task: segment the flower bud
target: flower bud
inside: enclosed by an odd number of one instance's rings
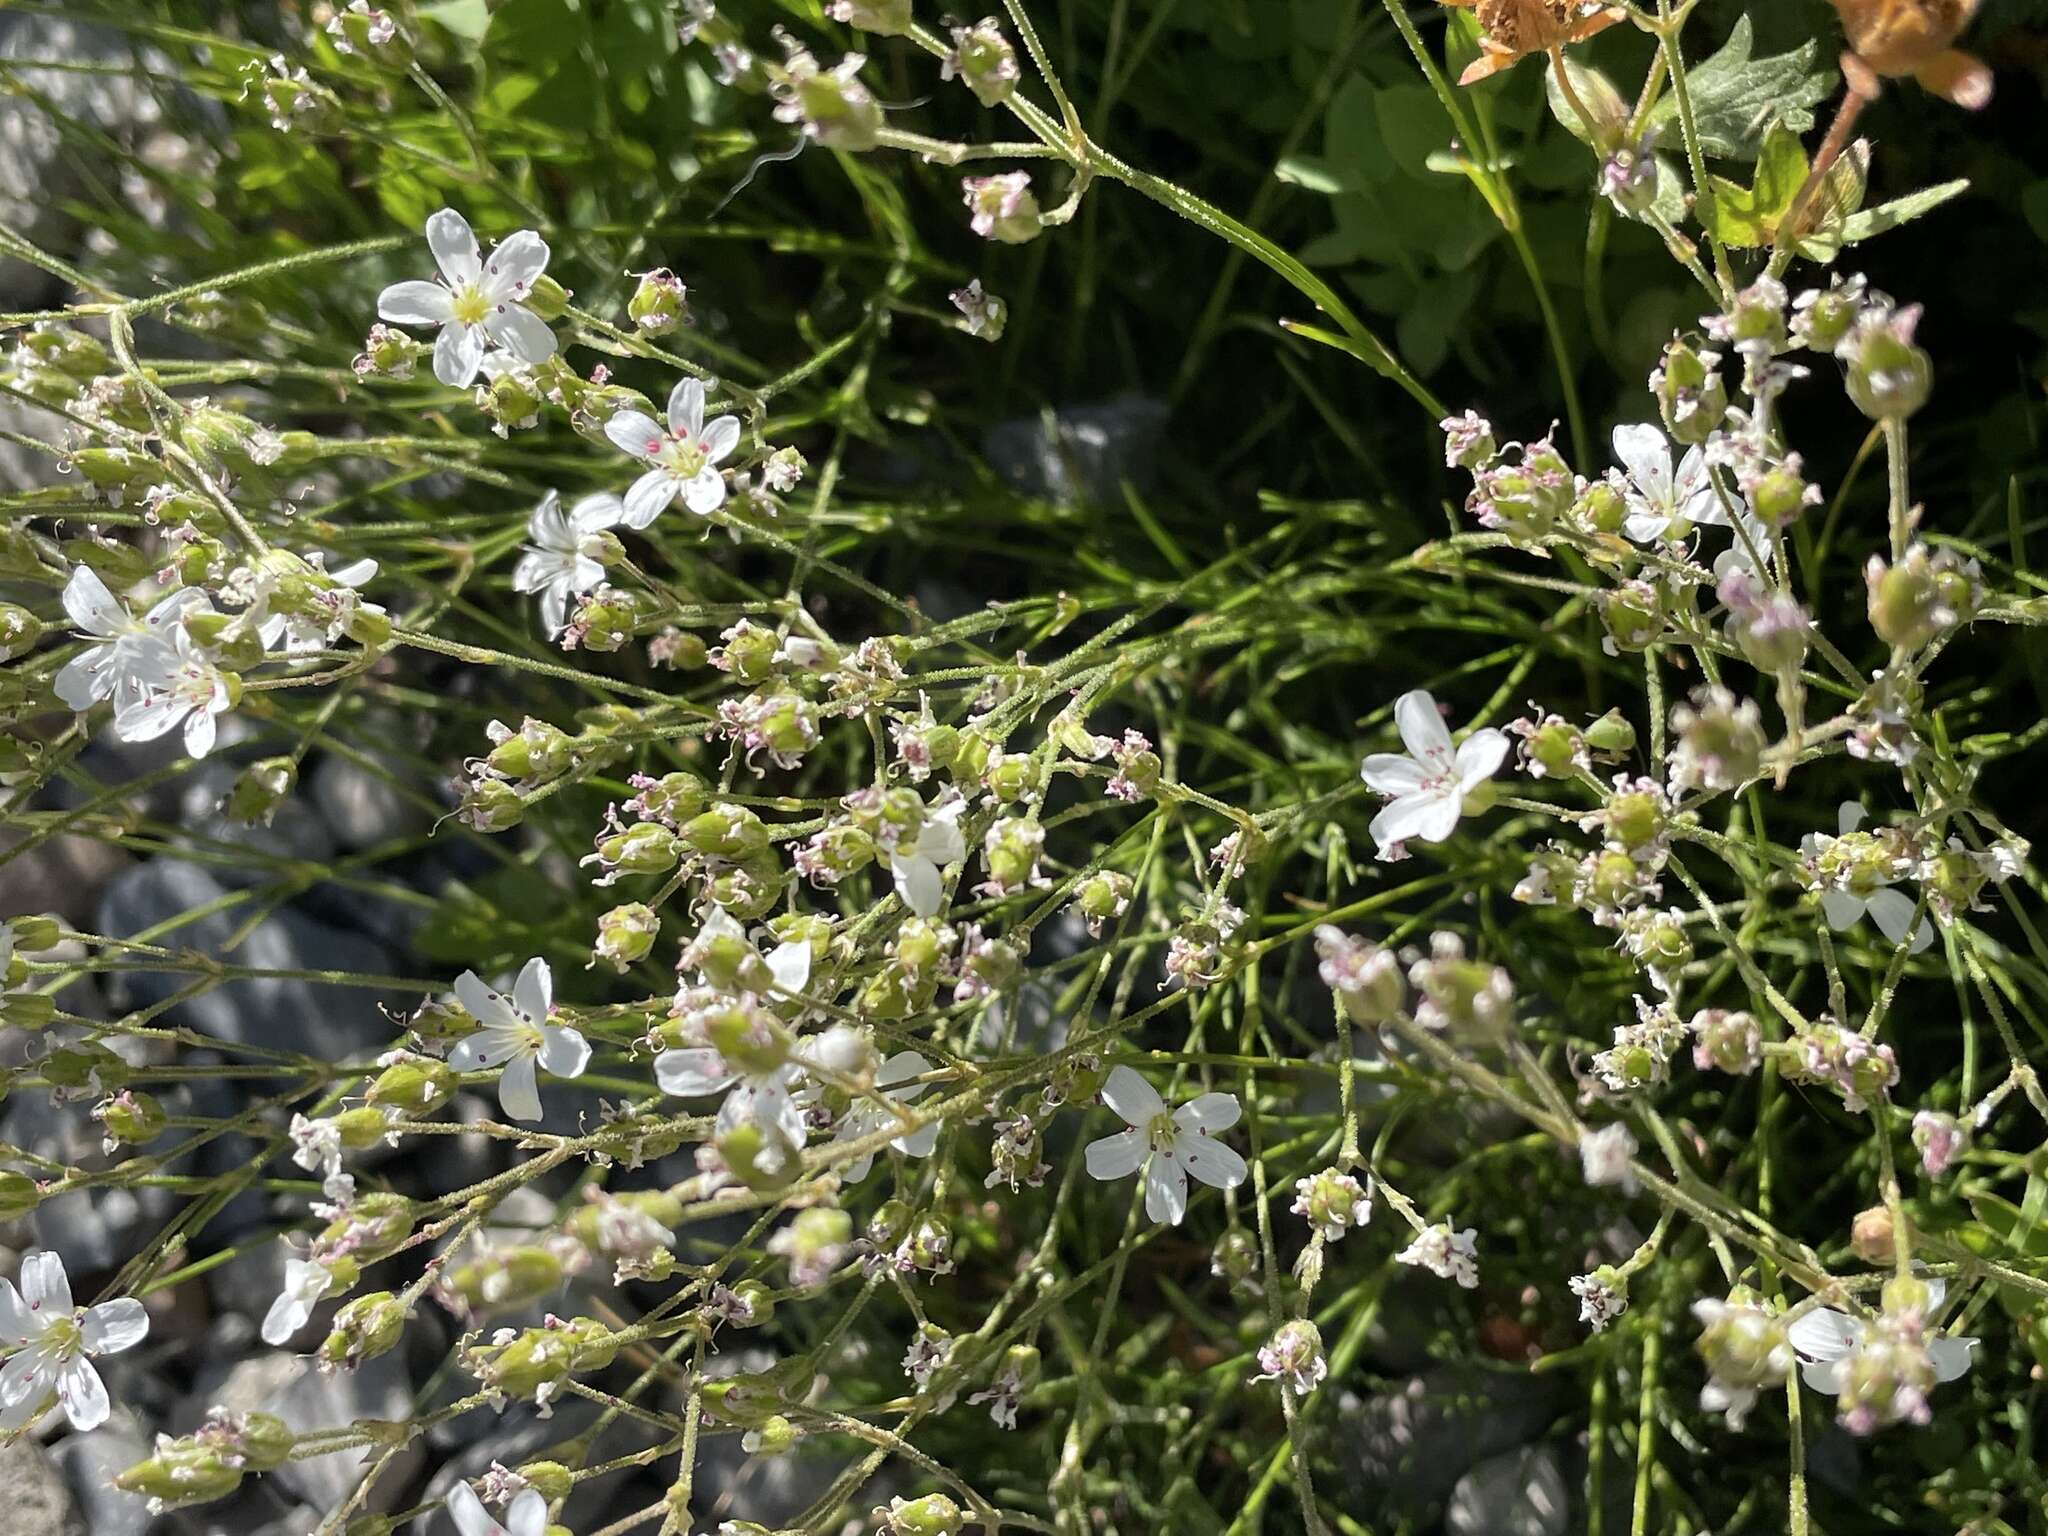
[[[501,778],[477,778],[466,785],[457,812],[459,819],[470,828],[481,833],[503,832],[519,824],[525,816],[525,803],[518,791]]]
[[[387,1066],[365,1091],[366,1102],[379,1110],[410,1118],[425,1117],[438,1111],[453,1095],[458,1084],[458,1077],[443,1061],[430,1057],[407,1054]]]
[[[1889,1266],[1895,1257],[1895,1234],[1892,1213],[1880,1204],[1857,1213],[1852,1223],[1850,1246],[1857,1257],[1871,1266]]]
[[[487,375],[475,388],[475,405],[493,424],[492,431],[504,438],[512,430],[530,429],[538,424],[540,410],[544,402],[541,387],[531,368],[510,365]]]
[[[829,148],[856,153],[874,149],[884,123],[879,105],[857,75],[865,60],[861,54],[849,54],[832,71],[821,70],[811,55],[800,49],[793,52],[783,79],[775,86],[780,102],[774,114],[780,121],[801,123],[806,136]]]
[[[1727,392],[1718,372],[1719,354],[1699,351],[1681,338],[1674,337],[1649,381],[1652,393],[1657,399],[1664,426],[1673,439],[1686,445],[1702,445],[1722,425],[1727,413]]]
[[[1921,1156],[1923,1169],[1929,1178],[1938,1178],[1944,1175],[1967,1145],[1969,1137],[1968,1128],[1952,1116],[1935,1111],[1921,1110],[1915,1114],[1912,1123],[1912,1139]]]
[[[729,1170],[752,1190],[770,1192],[786,1188],[801,1172],[800,1151],[779,1127],[771,1123],[765,1126],[752,1122],[742,1122],[731,1127],[719,1129],[714,1138],[714,1147]]]
[[[1114,871],[1102,870],[1091,874],[1076,887],[1074,901],[1092,935],[1099,936],[1105,923],[1121,918],[1128,909],[1135,887],[1131,877]]]
[[[1626,500],[1616,486],[1605,478],[1587,484],[1570,507],[1569,519],[1572,524],[1590,533],[1612,535],[1620,533],[1626,523],[1628,512]]]
[[[1735,1075],[1745,1075],[1757,1069],[1762,1059],[1762,1037],[1758,1021],[1748,1012],[1705,1008],[1695,1014],[1687,1027],[1695,1037],[1693,1056],[1695,1066],[1701,1070],[1712,1068]]]
[[[957,1536],[964,1526],[965,1518],[955,1502],[945,1494],[933,1493],[914,1500],[895,1497],[887,1508],[878,1508],[873,1512],[883,1520],[882,1530],[889,1536]]]
[[[1624,756],[1635,749],[1636,738],[1634,727],[1618,709],[1612,709],[1585,728],[1584,736],[1587,745],[1593,752],[1610,757]]]
[[[1603,623],[1613,643],[1619,650],[1631,652],[1641,651],[1661,637],[1665,629],[1658,590],[1647,582],[1629,581],[1602,595],[1600,610]]]
[[[682,841],[698,853],[730,861],[742,860],[768,847],[769,833],[759,816],[746,807],[727,803],[715,805],[690,820],[680,828]]]
[[[1931,391],[1932,367],[1929,356],[1912,341],[1921,311],[1917,305],[1893,311],[1873,307],[1864,311],[1838,351],[1847,366],[1846,388],[1851,401],[1867,416],[1877,420],[1905,420],[1924,405]]]
[[[319,1363],[325,1368],[354,1369],[364,1361],[386,1353],[400,1341],[408,1315],[405,1306],[393,1293],[386,1291],[365,1294],[344,1304],[335,1315],[332,1330],[316,1352]]]
[[[1322,924],[1314,931],[1322,981],[1333,990],[1353,1023],[1378,1024],[1394,1017],[1404,1008],[1407,995],[1397,959],[1391,951],[1345,932],[1331,924]]]
[[[644,903],[632,903],[614,907],[599,918],[597,940],[593,950],[593,961],[602,961],[621,973],[648,953],[659,930],[659,917]]]
[[[666,774],[656,781],[639,776],[632,781],[638,793],[625,807],[643,819],[658,821],[677,827],[696,816],[704,809],[710,793],[703,780],[693,773],[679,770]]]
[[[139,1090],[125,1089],[94,1107],[93,1117],[101,1123],[110,1142],[144,1147],[164,1131],[168,1116],[155,1096]]]
[[[40,620],[29,610],[16,603],[0,602],[0,662],[10,662],[25,654],[34,646],[44,629]]]
[[[1254,1380],[1275,1379],[1298,1397],[1306,1396],[1326,1377],[1327,1369],[1320,1332],[1312,1321],[1302,1318],[1284,1322],[1258,1352],[1259,1374]]]
[[[487,731],[495,746],[483,761],[493,772],[510,779],[540,784],[558,777],[573,765],[575,753],[568,735],[557,727],[529,716],[523,719],[517,732],[494,720]]]
[[[475,1312],[484,1313],[516,1309],[545,1297],[561,1286],[566,1276],[560,1259],[548,1249],[534,1244],[488,1250],[451,1271],[446,1281],[449,1291]]]
[[[216,1446],[168,1440],[161,1443],[156,1454],[112,1476],[113,1486],[127,1493],[146,1497],[167,1507],[208,1502],[226,1497],[239,1487],[245,1472],[238,1459]]]
[[[1672,709],[1671,726],[1678,740],[1670,765],[1671,782],[1678,787],[1727,791],[1757,776],[1766,743],[1759,710],[1753,700],[1739,700],[1726,689],[1712,684],[1695,691],[1689,703],[1682,703]]]
[[[990,877],[991,894],[1008,894],[1039,882],[1038,863],[1045,836],[1043,826],[1033,817],[1007,817],[990,825],[984,840],[984,861]]]
[[[628,303],[627,315],[643,334],[663,335],[676,329],[688,316],[685,285],[667,268],[657,268],[644,273]]]
[[[911,0],[828,0],[826,12],[833,20],[878,36],[904,36],[912,29]]]
[[[1036,238],[1043,228],[1039,205],[1030,188],[1030,175],[1019,171],[999,175],[962,178],[963,197],[972,214],[971,226],[975,234],[1004,243],[1021,244]]]
[[[952,50],[942,64],[942,79],[960,78],[984,107],[995,107],[1012,95],[1021,73],[1017,54],[994,17],[987,17],[972,26],[956,26],[951,29]]]
[[[760,1424],[745,1431],[742,1437],[742,1448],[749,1453],[767,1456],[781,1455],[792,1449],[802,1437],[801,1431],[785,1416],[773,1413]]]

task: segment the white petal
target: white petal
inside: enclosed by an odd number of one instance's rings
[[[106,587],[100,577],[90,568],[81,564],[73,569],[62,594],[62,602],[67,615],[78,629],[97,636],[110,637],[120,633],[130,625],[128,612]]]
[[[1973,1337],[1937,1337],[1927,1341],[1927,1352],[1934,1367],[1938,1383],[1958,1379],[1969,1370],[1973,1360],[1973,1350],[1980,1341]]]
[[[409,280],[391,285],[381,292],[377,301],[377,312],[381,320],[403,325],[437,326],[446,323],[452,316],[453,296],[449,289],[441,284],[426,280]]]
[[[1483,728],[1472,733],[1456,750],[1454,762],[1458,783],[1467,791],[1489,778],[1500,768],[1510,744],[1505,733],[1492,728]]]
[[[40,1387],[35,1392],[0,1408],[0,1434],[10,1434],[33,1422],[47,1407],[50,1397],[47,1387]]]
[[[433,371],[437,380],[451,387],[465,387],[472,383],[480,369],[485,349],[485,335],[481,328],[458,322],[452,322],[443,326],[437,337],[433,357]]]
[[[514,1006],[521,1013],[535,1022],[543,1021],[551,1009],[552,981],[550,969],[544,959],[535,956],[525,963],[515,982],[513,992]]]
[[[569,511],[568,526],[576,535],[586,535],[614,527],[624,515],[624,507],[621,498],[612,493],[596,493],[580,498]]]
[[[1202,1135],[1183,1135],[1177,1139],[1174,1150],[1176,1159],[1193,1177],[1210,1186],[1221,1189],[1234,1189],[1244,1182],[1248,1172],[1244,1159],[1233,1149],[1224,1143]]]
[[[40,1333],[40,1325],[10,1281],[0,1278],[0,1341],[16,1344],[24,1342]]]
[[[795,940],[778,945],[767,957],[767,964],[776,985],[781,991],[794,994],[802,992],[808,983],[812,958],[812,947],[808,940]]]
[[[550,251],[545,241],[533,230],[521,230],[510,235],[495,248],[484,264],[483,287],[494,298],[524,299],[548,266]]]
[[[329,572],[330,578],[337,583],[351,589],[358,589],[375,576],[379,566],[374,558],[364,557]]]
[[[663,1092],[677,1097],[700,1097],[723,1091],[734,1081],[734,1075],[718,1051],[708,1048],[669,1049],[658,1054],[654,1062],[657,1081]]]
[[[458,1480],[450,1489],[445,1502],[446,1508],[461,1536],[506,1536],[504,1530],[489,1514],[476,1494],[466,1481]]]
[[[623,526],[635,529],[643,529],[649,526],[673,503],[680,483],[665,468],[655,468],[648,471],[637,479],[623,498]]]
[[[288,1289],[275,1299],[267,1311],[261,1327],[261,1336],[264,1342],[274,1347],[283,1347],[303,1327],[311,1315],[312,1302],[296,1296]]]
[[[897,1138],[890,1144],[897,1150],[905,1155],[920,1158],[930,1156],[935,1148],[941,1126],[937,1121],[931,1121],[907,1136]]]
[[[1409,753],[1427,769],[1435,769],[1450,762],[1453,750],[1449,731],[1432,695],[1418,688],[1405,694],[1394,705],[1394,715],[1401,738]]]
[[[508,1060],[517,1051],[516,1041],[507,1031],[483,1030],[471,1034],[456,1042],[447,1052],[446,1063],[453,1072],[465,1073],[489,1070]]]
[[[513,1120],[534,1121],[541,1118],[542,1107],[537,1085],[534,1055],[521,1053],[513,1057],[504,1068],[499,1079],[498,1096],[503,1111]]]
[[[60,699],[76,712],[82,713],[107,696],[112,689],[116,675],[111,665],[114,659],[114,646],[98,644],[78,654],[61,669],[54,681],[54,689]]]
[[[12,1406],[24,1403],[38,1403],[49,1394],[49,1386],[43,1358],[36,1350],[27,1350],[14,1353],[0,1368],[0,1405]]]
[[[726,500],[726,485],[723,477],[717,469],[708,464],[683,485],[683,498],[690,511],[701,516],[707,516],[718,509]]]
[[[475,281],[481,274],[481,259],[476,238],[466,219],[458,212],[445,208],[430,216],[426,224],[426,238],[439,268],[450,284],[458,286]]]
[[[1101,1089],[1101,1098],[1130,1125],[1143,1128],[1164,1112],[1164,1104],[1160,1096],[1147,1080],[1128,1065],[1118,1065],[1110,1071]]]
[[[88,1351],[96,1355],[116,1353],[131,1347],[146,1337],[149,1330],[149,1320],[143,1304],[134,1298],[118,1298],[87,1309],[82,1328],[83,1340]]]
[[[110,1413],[110,1402],[101,1378],[88,1361],[78,1357],[60,1369],[56,1384],[60,1403],[74,1430],[82,1433],[92,1431],[105,1423]]]
[[[670,429],[677,436],[696,441],[702,433],[705,390],[703,383],[696,378],[686,378],[674,387],[667,403],[667,417]]]
[[[51,1317],[69,1315],[75,1307],[66,1272],[59,1256],[53,1251],[43,1250],[29,1253],[22,1261],[20,1273],[20,1292],[31,1311],[46,1320]]]
[[[1844,1313],[1830,1308],[1819,1308],[1796,1319],[1787,1329],[1787,1338],[1796,1352],[1806,1359],[1825,1362],[1841,1359],[1852,1351],[1863,1335],[1862,1325]]]
[[[1843,931],[1854,925],[1863,915],[1865,903],[1862,899],[1841,891],[1828,891],[1821,896],[1821,903],[1824,915],[1831,928],[1837,931]]]
[[[184,731],[184,745],[187,755],[195,760],[205,758],[211,751],[216,741],[216,711],[211,708],[201,708],[193,711],[186,720]]]
[[[1382,794],[1396,797],[1415,793],[1422,788],[1428,777],[1422,765],[1412,758],[1401,754],[1380,753],[1367,756],[1361,765],[1361,778],[1370,788]]]
[[[965,802],[954,802],[946,807],[943,813],[928,816],[918,836],[919,854],[942,867],[961,862],[966,856],[965,839],[958,825],[958,815]]]
[[[1374,818],[1369,830],[1379,847],[1410,841],[1441,842],[1455,830],[1461,807],[1461,796],[1436,792],[1425,792],[1402,797],[1390,803]]]
[[[554,355],[558,346],[557,338],[549,326],[529,310],[517,304],[501,303],[486,314],[481,327],[489,338],[523,364],[537,364]]]
[[[657,421],[644,413],[633,410],[622,410],[613,414],[605,424],[604,433],[611,442],[625,452],[639,458],[650,458],[657,451],[666,437]]]
[[[1868,913],[1886,938],[1897,944],[1912,930],[1911,953],[1920,953],[1932,944],[1934,936],[1931,926],[1924,921],[1915,926],[1914,921],[1917,905],[1913,899],[1897,889],[1886,887],[1872,892],[1866,903]]]
[[[465,971],[455,981],[454,990],[461,1005],[479,1024],[486,1025],[494,1021],[510,1022],[507,1008],[501,995],[487,985],[472,971]]]
[[[699,445],[711,464],[720,463],[728,457],[741,440],[742,428],[739,419],[731,415],[723,415],[706,424],[699,439]]]
[[[1153,1221],[1176,1225],[1184,1218],[1186,1209],[1187,1183],[1186,1175],[1178,1161],[1170,1157],[1154,1157],[1145,1178],[1147,1216]]]
[[[1838,806],[1838,835],[1846,836],[1856,831],[1867,816],[1867,810],[1860,801],[1846,800]]]
[[[191,710],[188,702],[171,693],[160,692],[140,697],[132,697],[117,704],[114,732],[123,741],[140,742],[158,739],[176,727]]]
[[[1209,1135],[1237,1124],[1241,1114],[1240,1102],[1235,1095],[1221,1092],[1207,1092],[1190,1100],[1174,1111],[1173,1118],[1176,1125],[1186,1131],[1198,1131]]]
[[[1140,1129],[1134,1128],[1089,1143],[1084,1153],[1087,1170],[1092,1177],[1101,1180],[1114,1180],[1129,1176],[1143,1164],[1149,1147],[1146,1133]]]
[[[507,1512],[505,1531],[507,1536],[545,1536],[547,1505],[546,1497],[535,1488],[523,1489],[512,1501]]]
[[[1817,1391],[1830,1396],[1839,1395],[1848,1370],[1847,1362],[1841,1360],[1802,1362],[1800,1373],[1807,1385]]]
[[[912,856],[891,855],[891,868],[897,894],[916,915],[929,918],[937,914],[943,899],[943,886],[938,869],[929,858],[917,854]]]
[[[1612,446],[1617,460],[1644,494],[1660,504],[1668,504],[1671,488],[1671,465],[1669,445],[1663,433],[1657,426],[1645,423],[1616,426],[1612,436]]]
[[[920,1052],[904,1051],[892,1055],[882,1062],[875,1075],[874,1086],[879,1089],[892,1087],[911,1081],[932,1071],[931,1063]],[[890,1096],[906,1102],[931,1085],[925,1084],[912,1091]]]
[[[591,1053],[590,1046],[578,1030],[565,1027],[546,1027],[543,1031],[543,1044],[539,1053],[539,1064],[552,1075],[567,1079],[579,1077],[588,1065]]]

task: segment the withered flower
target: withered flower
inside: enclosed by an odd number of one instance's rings
[[[1972,18],[1980,0],[1833,0],[1852,51],[1876,75],[1892,78],[1912,77],[1927,89],[1964,108],[1975,110],[1988,105],[1992,92],[1991,70],[1977,57],[1950,46]]]
[[[1583,40],[1626,18],[1623,8],[1593,0],[1440,0],[1445,5],[1474,9],[1480,26],[1482,55],[1461,74],[1460,84],[1468,85],[1510,67],[1528,55],[1542,53]]]

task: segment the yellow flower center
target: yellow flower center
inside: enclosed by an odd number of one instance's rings
[[[454,291],[452,305],[453,320],[466,325],[480,325],[490,311],[490,304],[479,285],[473,283],[463,285]]]

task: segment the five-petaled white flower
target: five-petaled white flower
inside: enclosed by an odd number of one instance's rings
[[[1872,1338],[1872,1326],[1837,1309],[1821,1307],[1799,1316],[1787,1329],[1786,1338],[1800,1358],[1802,1379],[1816,1391],[1839,1396],[1858,1355]],[[1924,1338],[1924,1351],[1937,1383],[1945,1383],[1968,1373],[1978,1338],[1965,1336],[1937,1336]],[[1946,1294],[1946,1281],[1936,1276],[1921,1280],[1928,1293],[1924,1310],[1911,1313],[1915,1338],[1919,1338],[1920,1317],[1938,1310]],[[1919,1417],[1909,1412],[1901,1417]]]
[[[1932,926],[1924,919],[1915,924],[1917,903],[1887,879],[1862,893],[1834,887],[1821,895],[1821,907],[1830,927],[1839,932],[1852,928],[1861,917],[1868,915],[1888,940],[1897,945],[1911,932],[1910,954],[1919,954],[1931,946],[1935,937]],[[1838,808],[1838,836],[1846,838],[1857,832],[1868,812],[1859,801],[1843,801]],[[1810,833],[1802,840],[1802,854],[1811,861],[1823,851],[1827,843],[1820,834]]]
[[[931,1064],[920,1052],[906,1051],[891,1055],[878,1067],[873,1085],[882,1098],[899,1103],[910,1103],[933,1085],[914,1081],[933,1070]],[[868,1099],[859,1100],[850,1108],[834,1134],[834,1142],[858,1141],[897,1122],[892,1112]],[[940,1127],[936,1119],[907,1134],[894,1138],[889,1145],[905,1155],[921,1158],[930,1155],[935,1147]],[[865,1178],[872,1168],[874,1154],[868,1154],[844,1166],[839,1173],[844,1182],[855,1183]]]
[[[621,450],[650,466],[624,494],[624,525],[643,530],[680,495],[691,512],[707,516],[726,500],[726,484],[717,466],[733,452],[741,437],[740,419],[729,414],[704,422],[705,386],[699,379],[685,379],[673,389],[667,405],[668,429],[641,411],[618,411],[605,425],[606,437]]]
[[[1658,426],[1644,423],[1616,426],[1611,438],[1615,456],[1626,471],[1626,479],[1616,478],[1628,512],[1623,529],[1632,541],[1648,544],[1665,537],[1673,524],[1725,524],[1728,520],[1711,481],[1705,453],[1695,445],[1680,460],[1674,477],[1670,443]]]
[[[495,344],[523,363],[536,364],[555,354],[557,341],[548,325],[524,305],[549,262],[549,248],[537,233],[525,229],[509,236],[484,260],[472,229],[460,213],[444,208],[428,218],[425,235],[445,282],[412,279],[388,286],[378,297],[379,318],[396,324],[439,327],[432,364],[437,380],[452,387],[468,387],[479,373],[487,346]]]
[[[103,699],[132,697],[142,690],[137,667],[158,660],[187,611],[208,605],[205,594],[197,588],[179,587],[160,600],[141,619],[134,616],[107,588],[99,576],[86,565],[75,566],[61,595],[65,611],[79,631],[96,642],[72,658],[55,677],[54,690],[66,705],[81,713]]]
[[[1152,1220],[1177,1225],[1185,1215],[1189,1174],[1207,1185],[1229,1191],[1245,1180],[1248,1170],[1240,1154],[1211,1135],[1235,1125],[1241,1112],[1236,1096],[1219,1092],[1203,1093],[1169,1113],[1157,1091],[1132,1068],[1120,1065],[1111,1071],[1101,1090],[1102,1099],[1126,1121],[1130,1129],[1090,1143],[1084,1151],[1088,1173],[1099,1180],[1121,1179],[1145,1167],[1146,1212]]]
[[[527,1487],[511,1500],[502,1524],[490,1515],[475,1492],[466,1481],[457,1481],[446,1496],[445,1506],[460,1536],[543,1536],[547,1525],[547,1500],[536,1488]]]
[[[74,1430],[85,1433],[103,1424],[111,1413],[106,1389],[88,1357],[117,1353],[138,1343],[148,1334],[148,1319],[141,1301],[123,1297],[85,1308],[75,1307],[63,1264],[55,1252],[32,1251],[23,1258],[19,1286],[0,1278],[0,1344],[12,1350],[0,1372],[0,1432],[18,1431],[38,1417],[55,1396]]]
[[[927,918],[937,915],[943,895],[942,869],[962,862],[966,856],[965,840],[957,822],[967,808],[966,800],[950,790],[930,805],[915,836],[901,836],[888,857],[897,894],[916,915]]]
[[[293,1258],[285,1260],[285,1286],[267,1310],[260,1329],[262,1340],[273,1347],[283,1347],[309,1321],[316,1306],[333,1286],[333,1275],[325,1266],[312,1260]]]
[[[536,1080],[536,1063],[557,1077],[574,1078],[582,1074],[590,1058],[590,1046],[576,1029],[547,1024],[552,1005],[552,977],[546,961],[537,957],[529,960],[519,973],[510,997],[488,987],[474,972],[465,971],[454,984],[461,1005],[482,1027],[453,1046],[447,1057],[448,1066],[461,1073],[503,1067],[498,1090],[502,1109],[515,1120],[538,1120],[543,1112]]]
[[[522,593],[539,593],[542,618],[551,638],[564,629],[569,598],[591,591],[603,582],[605,569],[598,559],[603,544],[598,535],[618,524],[624,513],[620,498],[605,492],[580,498],[565,514],[558,493],[550,490],[528,518],[528,533],[530,540],[513,572],[513,589]]]
[[[1467,1289],[1477,1288],[1478,1280],[1476,1229],[1455,1230],[1445,1221],[1419,1230],[1410,1245],[1395,1255],[1398,1262],[1424,1268]]]
[[[1510,742],[1504,732],[1490,727],[1475,731],[1455,748],[1436,702],[1425,689],[1406,692],[1394,705],[1395,720],[1409,755],[1381,753],[1365,757],[1360,775],[1369,787],[1392,798],[1369,826],[1382,861],[1401,858],[1405,841],[1441,842],[1451,835],[1462,812],[1466,796],[1495,772],[1504,759]]]

